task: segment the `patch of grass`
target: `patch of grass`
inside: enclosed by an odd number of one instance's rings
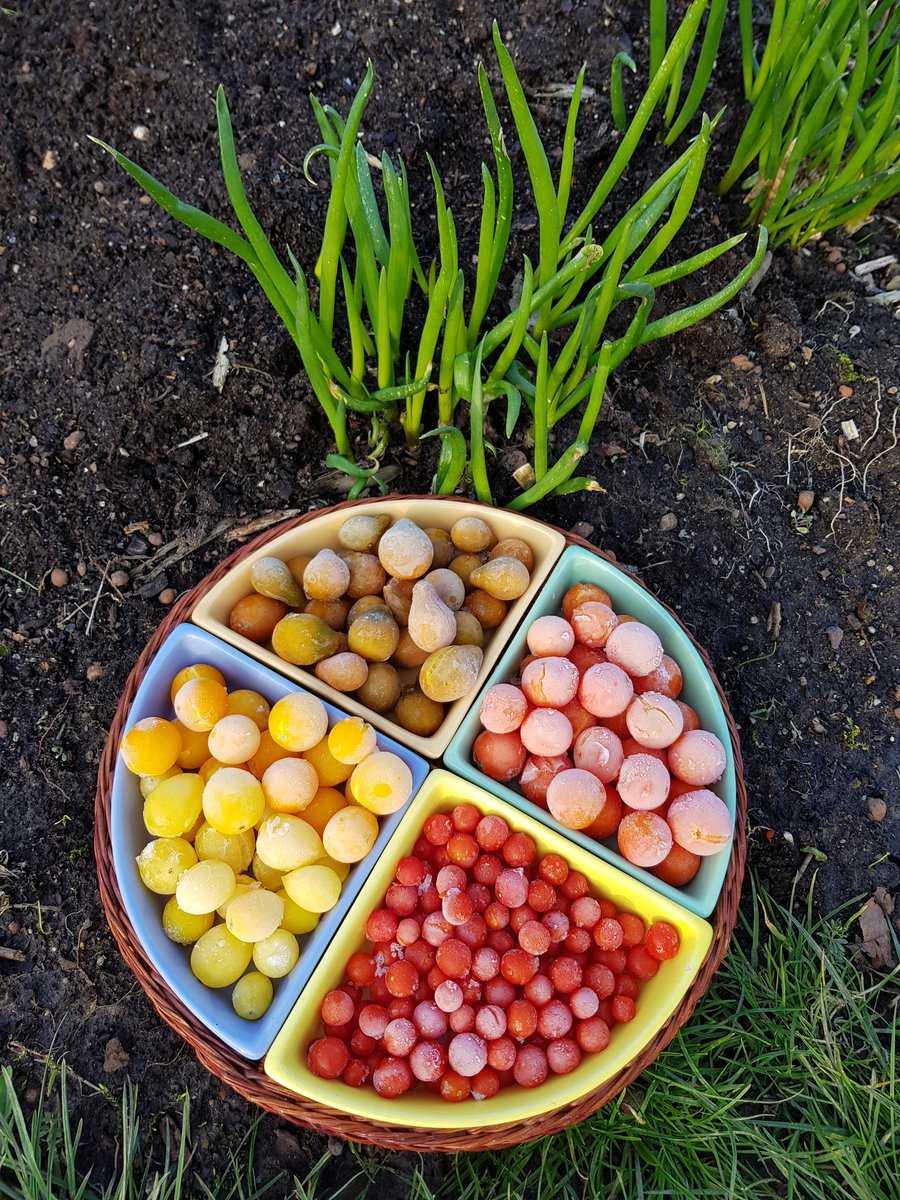
[[[847,353],[842,351],[837,351],[836,356],[841,381],[845,383],[850,383],[858,380],[860,376],[853,361]]]
[[[151,1195],[167,1200],[194,1194],[223,1200],[287,1193],[304,1198],[406,1194],[419,1200],[494,1200],[518,1195],[533,1200],[610,1200],[614,1198],[750,1200],[886,1200],[897,1195],[900,1176],[900,1108],[897,1079],[898,970],[874,980],[858,968],[848,944],[855,911],[816,918],[810,900],[799,915],[752,888],[746,898],[742,928],[710,992],[672,1045],[625,1093],[583,1125],[535,1143],[499,1153],[457,1155],[425,1170],[423,1162],[352,1147],[344,1169],[353,1177],[334,1191],[335,1160],[326,1174],[322,1160],[303,1182],[282,1177],[260,1186],[253,1168],[254,1125],[226,1178],[212,1179],[191,1156],[187,1101],[177,1151],[168,1146],[157,1168],[139,1156],[134,1089],[125,1088],[119,1174],[104,1191],[79,1182],[74,1150],[78,1136],[66,1119],[65,1076],[49,1081],[32,1117],[26,1117],[15,1097],[9,1071],[0,1078],[0,1196],[90,1200]],[[56,1086],[59,1102],[54,1111],[45,1099]]]

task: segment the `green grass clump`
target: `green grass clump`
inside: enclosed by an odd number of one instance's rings
[[[379,1151],[351,1148],[337,1161],[326,1154],[302,1182],[254,1164],[255,1120],[225,1175],[216,1176],[192,1151],[187,1098],[183,1101],[177,1150],[167,1142],[158,1161],[143,1156],[134,1088],[124,1089],[120,1146],[111,1181],[102,1187],[79,1169],[77,1155],[81,1130],[69,1117],[66,1074],[50,1073],[31,1115],[22,1110],[8,1068],[0,1075],[0,1196],[18,1200],[128,1200],[146,1196],[175,1200],[191,1195],[223,1200],[289,1195],[308,1200],[345,1195],[376,1198],[388,1192],[421,1200],[495,1200],[519,1195],[534,1200],[584,1200],[588,1198],[756,1200],[887,1200],[900,1194],[900,1099],[897,1068],[898,970],[874,979],[859,968],[850,940],[856,913],[815,918],[810,904],[799,915],[754,890],[745,899],[743,924],[708,994],[668,1049],[629,1088],[586,1123],[552,1137],[500,1152],[460,1155],[424,1166],[417,1157],[386,1156]]]
[[[752,109],[719,189],[723,194],[743,180],[752,223],[766,222],[775,245],[787,242],[797,246],[838,226],[858,227],[879,204],[900,192],[900,105],[897,98],[900,69],[900,6],[893,0],[775,0],[762,56],[757,59],[751,0],[739,0],[744,90]]]

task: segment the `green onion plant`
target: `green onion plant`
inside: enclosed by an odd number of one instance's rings
[[[768,34],[759,58],[756,53],[751,0],[740,0],[743,82],[751,110],[731,162],[718,188],[723,194],[743,180],[752,223],[767,223],[774,243],[798,245],[837,226],[858,227],[878,204],[900,192],[900,105],[897,98],[900,67],[900,7],[895,0],[813,0],[774,0]]]
[[[179,200],[141,167],[105,143],[97,141],[169,215],[241,258],[257,280],[294,342],[314,394],[331,427],[337,452],[330,464],[351,475],[353,494],[383,485],[377,472],[394,424],[400,424],[411,447],[430,433],[441,439],[434,488],[444,494],[462,487],[467,473],[478,498],[491,502],[490,436],[499,404],[505,438],[510,439],[527,411],[534,454],[529,481],[512,506],[521,509],[547,496],[597,485],[574,473],[593,436],[609,376],[640,346],[692,325],[731,300],[757,268],[766,246],[763,229],[753,256],[728,285],[697,303],[661,316],[655,310],[668,285],[701,270],[742,241],[742,234],[680,261],[667,256],[670,245],[690,214],[717,122],[704,116],[694,139],[616,221],[606,215],[606,201],[626,172],[657,105],[677,91],[709,0],[693,0],[669,44],[658,14],[652,26],[653,77],[601,177],[579,212],[570,214],[578,118],[585,74],[581,69],[572,91],[558,171],[554,173],[512,58],[494,23],[493,42],[502,86],[524,159],[539,224],[535,262],[524,256],[517,273],[508,253],[514,200],[513,169],[487,68],[479,65],[478,82],[493,163],[482,165],[482,204],[474,281],[463,272],[454,219],[437,168],[430,161],[438,244],[433,260],[424,265],[417,250],[408,180],[403,161],[368,153],[359,134],[375,77],[371,63],[345,117],[311,97],[320,140],[305,157],[304,173],[318,157],[327,163],[328,204],[317,262],[301,265],[289,247],[276,251],[255,216],[240,173],[228,105],[220,87],[216,101],[222,172],[237,229]],[[368,422],[368,468],[355,465],[348,413]],[[516,274],[514,302],[499,320],[496,303],[504,269]],[[551,463],[558,425],[571,416],[576,433]],[[692,117],[706,84],[695,95],[693,84],[670,129]],[[711,0],[701,59],[702,66],[717,0]]]
[[[663,103],[663,140],[666,145],[672,145],[696,116],[712,76],[726,15],[727,0],[693,0],[670,43],[667,38],[668,17],[666,0],[649,0],[649,86],[641,102],[648,119],[658,105]],[[633,74],[637,68],[630,56],[622,51],[613,59],[610,82],[610,101],[614,125],[623,134],[628,128],[623,86],[622,67],[627,66]],[[696,61],[691,59],[705,15],[705,24]]]

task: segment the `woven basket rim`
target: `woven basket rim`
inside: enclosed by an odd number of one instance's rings
[[[241,559],[285,532],[330,511],[377,505],[387,499],[416,500],[416,494],[393,494],[389,497],[368,498],[315,509],[269,528],[229,554],[195,586],[176,601],[152,635],[126,680],[99,762],[95,803],[94,850],[101,898],[109,925],[123,958],[160,1017],[187,1042],[204,1068],[252,1103],[293,1124],[351,1140],[397,1150],[424,1152],[452,1152],[503,1148],[542,1137],[581,1122],[614,1097],[652,1063],[690,1017],[725,955],[736,920],[746,860],[747,799],[739,735],[726,697],[708,655],[674,611],[656,596],[636,574],[628,576],[652,595],[680,625],[700,655],[721,701],[732,744],[736,782],[735,832],[727,872],[717,904],[708,919],[714,932],[708,956],[672,1017],[637,1056],[613,1078],[571,1104],[533,1120],[452,1131],[378,1125],[317,1104],[279,1086],[263,1072],[261,1063],[250,1062],[221,1042],[182,1004],[150,963],[129,922],[116,879],[110,839],[110,812],[113,775],[119,741],[138,687],[154,655],[175,626],[189,619],[195,603]],[[578,535],[559,529],[569,545],[578,545],[622,569],[616,559]],[[475,508],[491,508],[476,501],[468,501]]]

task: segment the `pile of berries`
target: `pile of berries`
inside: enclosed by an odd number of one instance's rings
[[[371,913],[366,924],[367,946],[350,956],[341,985],[324,996],[320,1012],[324,1030],[307,1048],[307,1065],[315,1075],[357,1087],[369,1085],[383,1098],[398,1097],[418,1082],[448,1101],[489,1098],[506,1086],[536,1087],[551,1074],[568,1074],[589,1054],[605,1050],[615,1024],[632,1021],[641,985],[679,952],[679,933],[669,922],[647,925],[637,914],[619,911],[610,900],[592,896],[587,878],[554,852],[539,857],[534,840],[494,814],[484,815],[471,803],[429,816],[411,855],[400,860],[381,907]]]
[[[190,964],[195,977],[213,989],[234,985],[233,1006],[240,1017],[257,1019],[270,1007],[274,980],[289,974],[300,957],[298,935],[307,934],[336,903],[351,865],[370,852],[379,831],[378,816],[398,810],[411,795],[413,781],[409,766],[396,754],[378,749],[374,729],[360,718],[349,717],[330,725],[323,701],[302,691],[288,694],[271,706],[263,695],[250,689],[229,690],[219,669],[199,662],[183,669],[173,678],[170,693],[175,716],[143,718],[124,734],[119,751],[125,766],[140,778],[144,825],[153,837],[137,856],[137,869],[146,888],[167,899],[160,918],[169,939],[192,948]]]
[[[704,856],[718,853],[730,843],[733,822],[725,803],[709,787],[720,779],[726,767],[726,750],[715,734],[701,729],[696,711],[678,698],[684,682],[679,664],[665,652],[656,631],[628,615],[614,612],[608,592],[593,583],[576,583],[563,596],[561,616],[546,615],[534,620],[527,631],[528,656],[521,662],[517,680],[488,689],[479,708],[482,731],[473,744],[473,761],[490,779],[517,784],[525,798],[549,810],[558,822],[601,840],[615,835],[619,852],[632,864],[649,869],[670,885],[682,886],[694,877]]]
[[[420,736],[431,736],[442,723],[446,705],[472,693],[481,667],[485,641],[506,616],[509,605],[524,594],[530,583],[535,554],[521,538],[497,539],[487,522],[476,516],[461,517],[450,529],[423,528],[405,517],[393,522],[388,515],[367,513],[352,515],[339,527],[337,549],[323,548],[313,556],[299,555],[286,562],[270,555],[256,559],[251,568],[252,593],[235,603],[227,619],[231,630],[259,644],[270,645],[274,653],[291,664],[312,668],[319,679],[339,692],[351,693],[370,710],[390,714],[400,726]]]

